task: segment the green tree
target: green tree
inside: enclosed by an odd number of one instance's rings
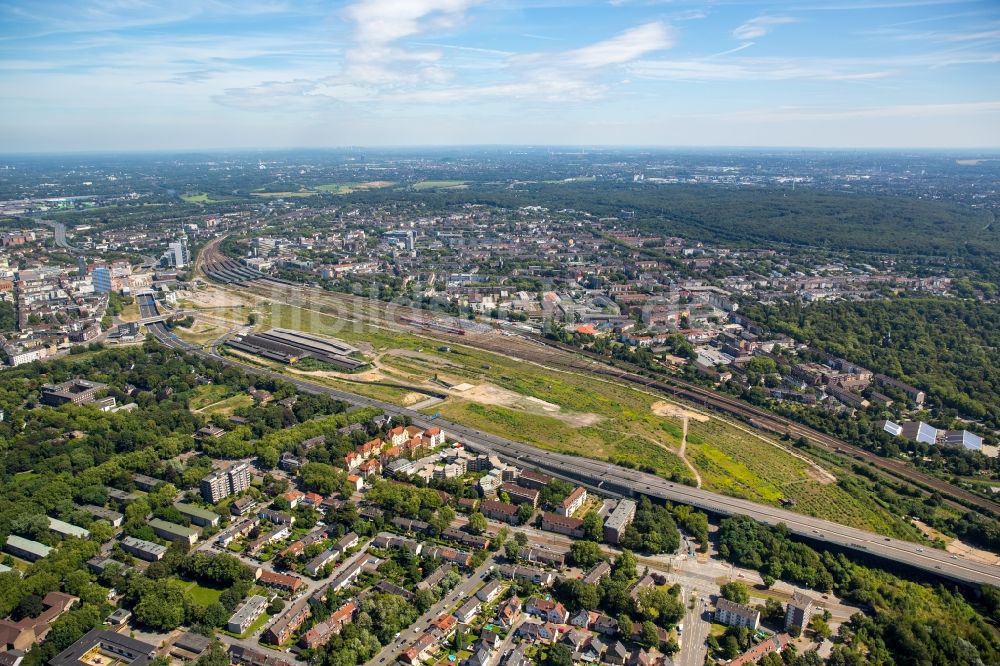
[[[561,643],[552,644],[548,651],[545,661],[546,666],[573,666],[573,660],[571,651],[567,646]]]
[[[749,602],[749,590],[747,585],[741,581],[732,581],[722,585],[720,589],[721,596],[732,602],[745,605]]]
[[[570,559],[573,564],[582,568],[589,568],[593,566],[598,562],[604,559],[604,555],[601,550],[598,544],[592,541],[587,541],[579,540],[572,543],[570,551]]]
[[[479,512],[475,512],[470,515],[468,521],[468,528],[469,532],[475,535],[480,535],[487,531],[488,527],[488,523],[484,515]]]
[[[648,621],[643,622],[638,642],[650,649],[659,647],[659,637],[656,625],[652,621]]]
[[[214,627],[219,627],[224,626],[227,622],[230,614],[222,604],[218,602],[213,602],[206,607],[203,618],[203,622],[208,625]]]
[[[635,556],[631,551],[626,549],[622,551],[618,558],[614,561],[612,569],[612,575],[616,580],[625,582],[633,580],[637,577],[637,562]]]
[[[591,510],[583,517],[583,524],[584,538],[591,541],[598,542],[603,541],[603,518],[595,511]]]

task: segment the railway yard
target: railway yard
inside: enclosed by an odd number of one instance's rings
[[[326,393],[359,406],[376,406],[391,414],[406,415],[415,425],[428,427],[433,423],[460,437],[470,449],[493,453],[515,464],[527,464],[605,494],[627,496],[642,494],[662,500],[684,503],[716,515],[746,515],[769,525],[785,524],[790,532],[806,540],[856,552],[866,557],[886,560],[955,581],[970,583],[1000,584],[1000,574],[996,567],[934,549],[926,549],[918,544],[880,535],[790,511],[671,482],[660,477],[605,462],[544,450],[503,437],[379,400],[362,396],[294,376],[287,375],[220,354],[214,346],[204,349],[188,344],[166,329],[162,323],[153,323],[150,330],[165,344],[212,357],[250,372],[278,375],[305,391]],[[471,346],[491,349],[490,338],[499,338],[493,348],[507,356],[562,369],[595,371],[594,360],[566,360],[571,351],[543,346],[540,342],[528,338],[464,331],[462,336],[452,335]],[[304,290],[303,294],[317,304],[351,305],[354,312],[363,312],[369,317],[383,312],[382,304]],[[275,286],[258,282],[240,286],[249,293],[282,298],[286,303],[291,296],[287,285]],[[156,315],[155,304],[144,299],[139,302],[143,317]],[[637,375],[632,375],[633,384],[641,380],[645,389],[655,389],[660,387]],[[630,373],[614,374],[617,369],[600,367],[601,371],[619,379],[626,378]],[[668,394],[683,398],[700,393],[679,391]],[[425,313],[406,313],[404,317],[426,319]],[[829,443],[846,451],[846,443]],[[758,417],[754,411],[746,411],[745,416]]]

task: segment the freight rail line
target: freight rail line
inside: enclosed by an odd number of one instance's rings
[[[769,525],[785,524],[790,532],[804,538],[856,551],[869,556],[904,565],[954,581],[975,585],[981,584],[1000,585],[1000,568],[928,548],[765,505],[725,496],[667,481],[662,478],[599,461],[546,451],[437,418],[433,423],[446,430],[475,450],[495,453],[509,461],[545,470],[557,476],[600,489],[609,494],[635,496],[643,494],[661,500],[687,504],[717,515],[745,515]],[[323,393],[357,406],[375,406],[390,414],[410,417],[416,425],[429,427],[432,423],[422,413],[281,374],[219,355],[213,350],[205,350],[183,342],[158,322],[149,326],[154,336],[163,344],[256,374],[269,376],[289,382],[305,392]],[[155,305],[143,300],[139,309],[155,311]]]
[[[588,373],[633,384],[721,412],[748,422],[753,426],[779,435],[800,436],[834,453],[846,454],[865,461],[896,478],[929,492],[938,492],[958,508],[964,510],[971,507],[996,517],[1000,504],[916,469],[901,460],[882,457],[862,448],[736,399],[688,382],[670,377],[650,378],[640,374],[641,368],[622,361],[615,361],[615,366],[608,365],[608,358],[535,335],[520,333],[521,338],[509,337],[500,342],[481,336],[459,335],[442,326],[433,330],[437,336],[450,337],[456,342],[507,356],[513,356],[561,370]],[[353,314],[370,318],[376,325],[386,325],[387,304],[364,297],[337,293],[263,276],[244,285],[272,292],[278,289],[281,302],[294,302],[293,292],[307,294],[311,300],[337,307],[350,305]],[[402,327],[408,326],[426,332],[426,328],[407,321],[426,321],[429,313],[418,308],[394,305],[390,308],[396,324]],[[210,263],[233,262],[219,254],[217,242],[206,246],[205,261]],[[517,340],[535,344],[515,344]]]

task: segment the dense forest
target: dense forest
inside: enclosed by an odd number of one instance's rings
[[[826,302],[809,305],[789,303],[773,306],[749,306],[747,314],[772,330],[784,332],[806,343],[874,370],[913,384],[925,390],[933,402],[964,416],[982,420],[989,428],[1000,428],[1000,357],[996,354],[1000,344],[1000,305],[971,300],[901,297],[874,302]]]
[[[1000,663],[1000,638],[995,625],[1000,619],[1000,597],[994,588],[983,589],[982,603],[990,623],[959,594],[943,587],[903,580],[885,571],[861,566],[843,555],[817,551],[807,545],[792,541],[783,527],[770,528],[743,516],[721,521],[719,532],[719,553],[735,564],[760,570],[768,579],[782,579],[824,592],[834,591],[843,598],[869,610],[864,614],[857,614],[840,629],[840,639],[828,663],[835,666],[922,666],[926,664],[948,664],[952,666],[981,666]]]
[[[840,193],[813,189],[743,188],[679,184],[664,186],[607,183],[521,184],[515,189],[484,184],[453,192],[377,190],[353,193],[350,199],[360,202],[421,201],[439,207],[472,202],[507,207],[540,205],[555,209],[575,209],[601,216],[618,216],[622,210],[635,211],[634,226],[645,231],[731,245],[779,243],[881,253],[950,256],[961,256],[962,261],[1000,256],[1000,230],[989,213],[952,204],[881,195]]]

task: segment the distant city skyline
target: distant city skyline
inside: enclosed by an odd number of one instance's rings
[[[160,3],[117,0],[90,2],[12,0],[0,6],[0,83],[5,93],[0,112],[0,153],[81,151],[317,148],[348,146],[500,145],[887,148],[1000,148],[1000,3],[990,0],[801,0],[797,2],[614,0],[376,0],[341,2],[264,0]]]

